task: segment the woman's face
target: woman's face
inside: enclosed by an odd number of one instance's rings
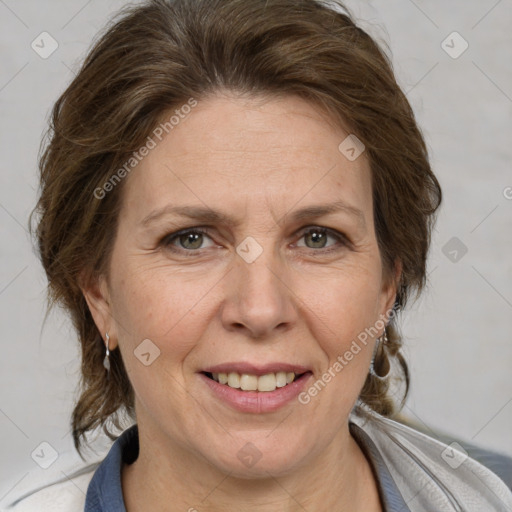
[[[365,153],[351,162],[339,148],[348,135],[328,122],[316,107],[296,97],[263,101],[216,95],[200,102],[127,177],[108,279],[85,292],[99,330],[110,332],[111,349],[118,344],[136,396],[136,410],[140,433],[152,439],[163,452],[187,454],[233,475],[279,475],[310,463],[349,436],[347,419],[365,381],[375,341],[371,336],[365,346],[357,337],[376,324],[394,303],[396,288],[384,279],[373,221],[371,175]],[[286,374],[294,371],[304,376],[285,386]],[[209,372],[222,381],[230,374],[228,384],[213,381]],[[335,205],[330,214],[319,211]],[[319,380],[315,391],[307,392]]]

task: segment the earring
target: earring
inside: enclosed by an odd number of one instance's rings
[[[108,372],[110,372],[110,366],[109,353],[110,355],[109,346],[109,340],[110,338],[108,333],[105,334],[106,338],[106,354],[103,363],[103,365],[107,371]]]
[[[374,352],[370,366],[370,369],[369,369],[371,376],[380,381],[385,381],[389,376],[391,372],[391,366],[388,357],[385,353],[386,346],[388,342],[387,333],[384,327],[383,335],[379,338],[377,338],[376,346]],[[385,356],[385,364],[381,364],[378,366],[387,366],[387,372],[383,375],[379,375],[375,370],[375,363],[379,350],[382,350]]]

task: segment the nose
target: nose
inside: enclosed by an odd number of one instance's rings
[[[235,267],[229,272],[225,290],[226,296],[222,312],[222,322],[226,330],[243,332],[251,338],[269,338],[277,333],[273,332],[278,330],[279,334],[291,328],[296,321],[297,315],[297,310],[295,306],[295,296],[290,285],[286,281],[286,267],[278,257],[273,255],[273,251],[267,247],[255,261],[249,263],[237,255],[234,263]]]

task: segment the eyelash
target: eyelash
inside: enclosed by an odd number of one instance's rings
[[[207,249],[183,249],[172,245],[172,242],[182,236],[188,234],[198,234],[205,235],[211,238],[209,230],[201,227],[189,228],[167,235],[161,240],[160,244],[173,252],[189,256],[193,256]],[[299,240],[308,234],[316,232],[332,237],[343,245],[340,247],[319,248],[317,249],[305,247],[314,253],[327,254],[351,245],[350,242],[345,235],[335,230],[319,226],[309,226],[300,231]]]

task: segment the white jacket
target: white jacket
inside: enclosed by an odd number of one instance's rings
[[[68,480],[65,476],[62,481],[48,484],[34,488],[31,493],[16,505],[8,505],[0,510],[4,511],[23,512],[83,512],[84,508],[87,488],[97,466],[97,463],[93,468],[82,474],[74,477]]]

